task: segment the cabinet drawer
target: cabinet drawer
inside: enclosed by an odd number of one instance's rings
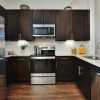
[[[16,57],[12,57],[13,60],[16,61],[29,61],[30,59],[30,57],[26,56],[25,57],[21,56],[23,57],[19,56],[17,57],[16,55]]]
[[[75,58],[72,56],[56,56],[56,60],[73,60]]]
[[[55,77],[31,77],[31,84],[55,84]]]

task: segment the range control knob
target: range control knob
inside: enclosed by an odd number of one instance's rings
[[[55,49],[55,47],[51,47],[51,49]]]

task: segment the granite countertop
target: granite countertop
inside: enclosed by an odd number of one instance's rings
[[[77,57],[83,60],[96,66],[100,68],[100,60],[89,59],[84,57],[84,56],[77,55],[74,57]],[[98,54],[98,56],[96,55],[91,55],[93,56],[100,57]]]
[[[85,56],[93,56],[100,57],[100,55],[95,55],[81,54],[82,55],[78,54],[56,54],[56,56],[73,56],[83,60],[84,61],[85,61],[98,67],[100,67],[100,60],[89,59],[84,57]],[[27,57],[31,55],[6,55],[3,57],[7,57],[5,58],[10,57],[17,57],[15,56],[22,57],[27,56]]]
[[[27,56],[27,57],[31,55],[5,55],[6,56],[2,56],[6,58],[11,57],[26,57]]]
[[[60,54],[55,56],[73,56],[78,58],[89,63],[94,65],[98,67],[100,67],[100,60],[89,59],[84,57],[85,56],[93,56],[100,57],[100,55],[93,55],[83,54],[79,55],[81,54],[71,54],[65,55],[67,54],[63,55],[65,54]]]

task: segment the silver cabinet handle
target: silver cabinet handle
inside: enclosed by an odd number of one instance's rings
[[[65,60],[69,58],[62,58],[60,59],[65,59]]]
[[[7,60],[4,58],[0,58],[0,60]]]
[[[18,34],[18,39],[21,40],[21,33]]]
[[[100,73],[97,73],[98,76],[100,76]]]
[[[80,77],[81,73],[82,75],[81,70],[82,68],[79,66],[78,71],[79,69],[78,73]]]
[[[26,59],[16,59],[22,61]]]

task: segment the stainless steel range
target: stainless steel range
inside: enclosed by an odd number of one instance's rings
[[[31,84],[55,84],[56,82],[56,78],[55,80],[56,73],[55,75],[56,71],[56,67],[55,56],[55,46],[34,46],[34,53],[35,51],[34,55],[31,55],[30,58],[30,65],[31,79]]]

